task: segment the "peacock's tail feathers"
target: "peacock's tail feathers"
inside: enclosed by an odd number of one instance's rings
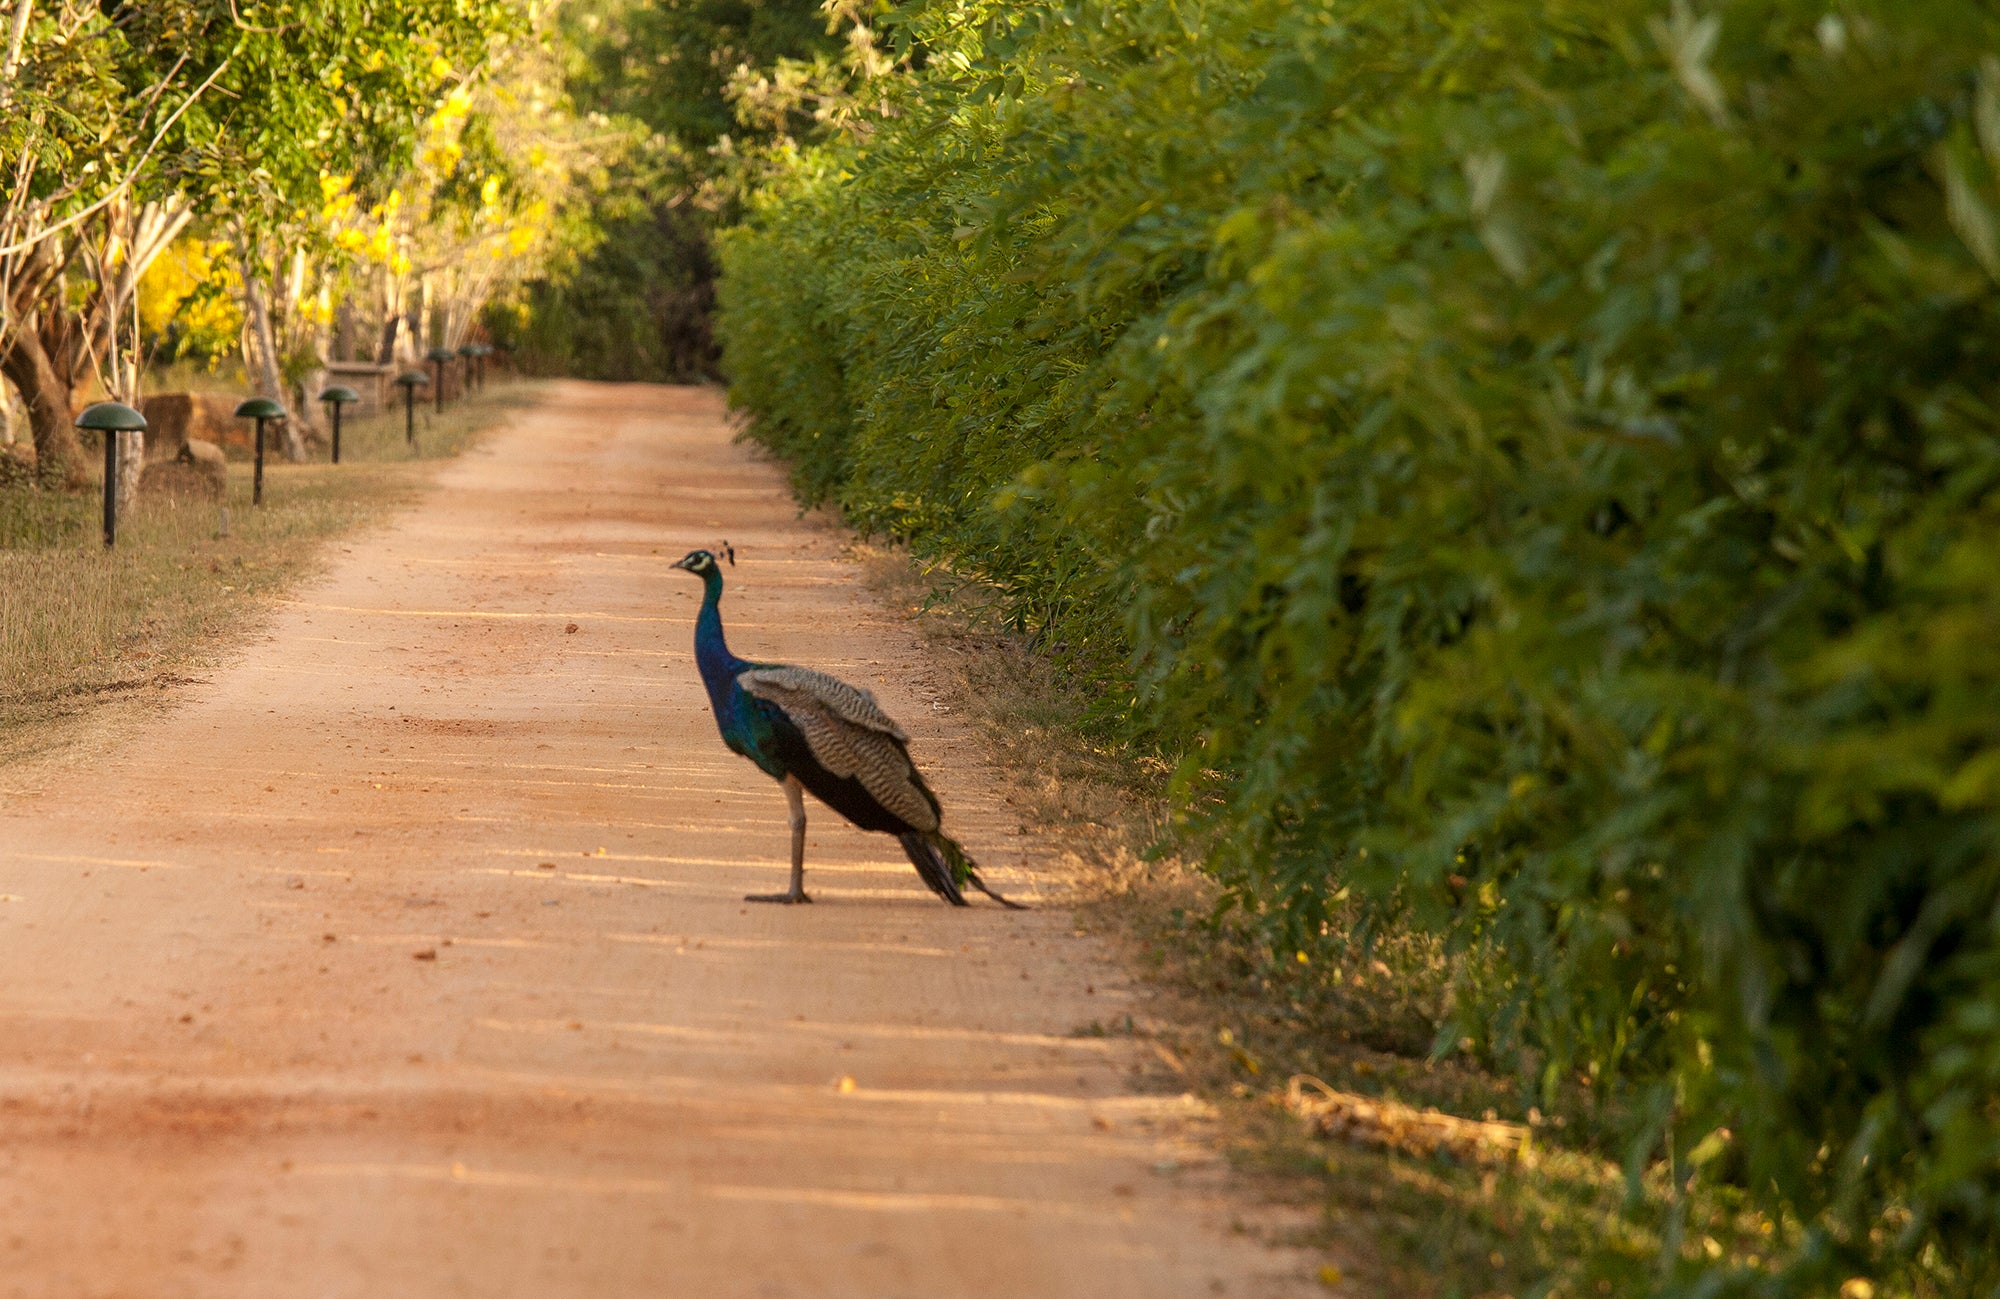
[[[918,851],[910,846],[915,839],[948,882],[948,890],[933,882],[924,864],[918,863],[918,870],[936,892],[959,905],[963,905],[962,888],[969,885],[1008,909],[1027,909],[1024,905],[1011,901],[991,889],[979,875],[976,864],[960,844],[940,831],[908,833],[901,837],[913,863],[918,861]]]
[[[940,840],[949,845],[951,841],[935,833],[907,831],[897,837],[920,877],[933,892],[956,907],[967,905],[951,863],[935,841]],[[963,850],[958,850],[959,859],[964,859]]]

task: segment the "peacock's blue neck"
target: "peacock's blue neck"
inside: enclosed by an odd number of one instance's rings
[[[764,706],[747,694],[736,682],[741,672],[760,665],[737,658],[727,647],[719,607],[724,582],[720,574],[711,567],[703,576],[706,591],[695,624],[695,648],[697,664],[720,736],[730,749],[749,758],[774,779],[783,779],[787,770],[783,760],[768,748],[772,727]]]
[[[727,645],[719,608],[724,583],[720,574],[712,569],[704,576],[705,594],[695,625],[695,651],[698,668],[720,721],[728,709],[728,698],[736,677],[746,665],[731,652]]]

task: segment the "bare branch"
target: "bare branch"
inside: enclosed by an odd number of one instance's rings
[[[19,66],[27,28],[32,12],[33,0],[17,0],[11,24],[4,66],[0,66],[0,78],[10,85]]]

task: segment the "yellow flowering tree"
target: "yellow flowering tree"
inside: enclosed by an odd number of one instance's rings
[[[44,477],[75,485],[85,476],[69,417],[74,389],[91,378],[127,399],[137,396],[135,294],[145,265],[189,225],[228,241],[238,277],[253,370],[276,396],[295,324],[308,321],[327,251],[315,238],[320,170],[391,175],[402,171],[458,69],[486,68],[530,32],[535,0],[323,0],[306,7],[284,0],[156,0],[145,5],[17,0],[0,64],[0,166],[11,179],[0,208],[0,369],[22,397]]]
[[[314,208],[254,248],[239,243],[245,355],[265,387],[284,394],[307,421],[319,371],[332,359],[410,363],[432,345],[457,346],[466,341],[486,300],[539,267],[555,245],[560,211],[581,144],[546,75],[547,54],[538,43],[524,42],[494,55],[478,71],[461,74],[440,57],[426,71],[437,80],[437,95],[403,166],[317,172]]]
[[[163,251],[139,281],[137,304],[138,321],[142,339],[151,339],[154,355],[199,356],[212,365],[239,345],[243,322],[236,276],[229,263],[228,243],[184,235]]]

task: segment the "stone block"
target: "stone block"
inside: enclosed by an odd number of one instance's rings
[[[314,396],[327,385],[336,384],[352,388],[361,400],[346,410],[344,420],[378,415],[389,409],[391,402],[400,405],[399,390],[391,391],[390,382],[397,371],[395,367],[370,363],[333,361],[327,364],[322,375],[324,383],[312,391]]]
[[[149,422],[146,451],[148,463],[175,460],[192,440],[206,442],[225,449],[248,452],[253,446],[254,434],[251,422],[235,419],[233,412],[243,398],[227,394],[181,392],[158,394],[142,398],[139,409]]]

